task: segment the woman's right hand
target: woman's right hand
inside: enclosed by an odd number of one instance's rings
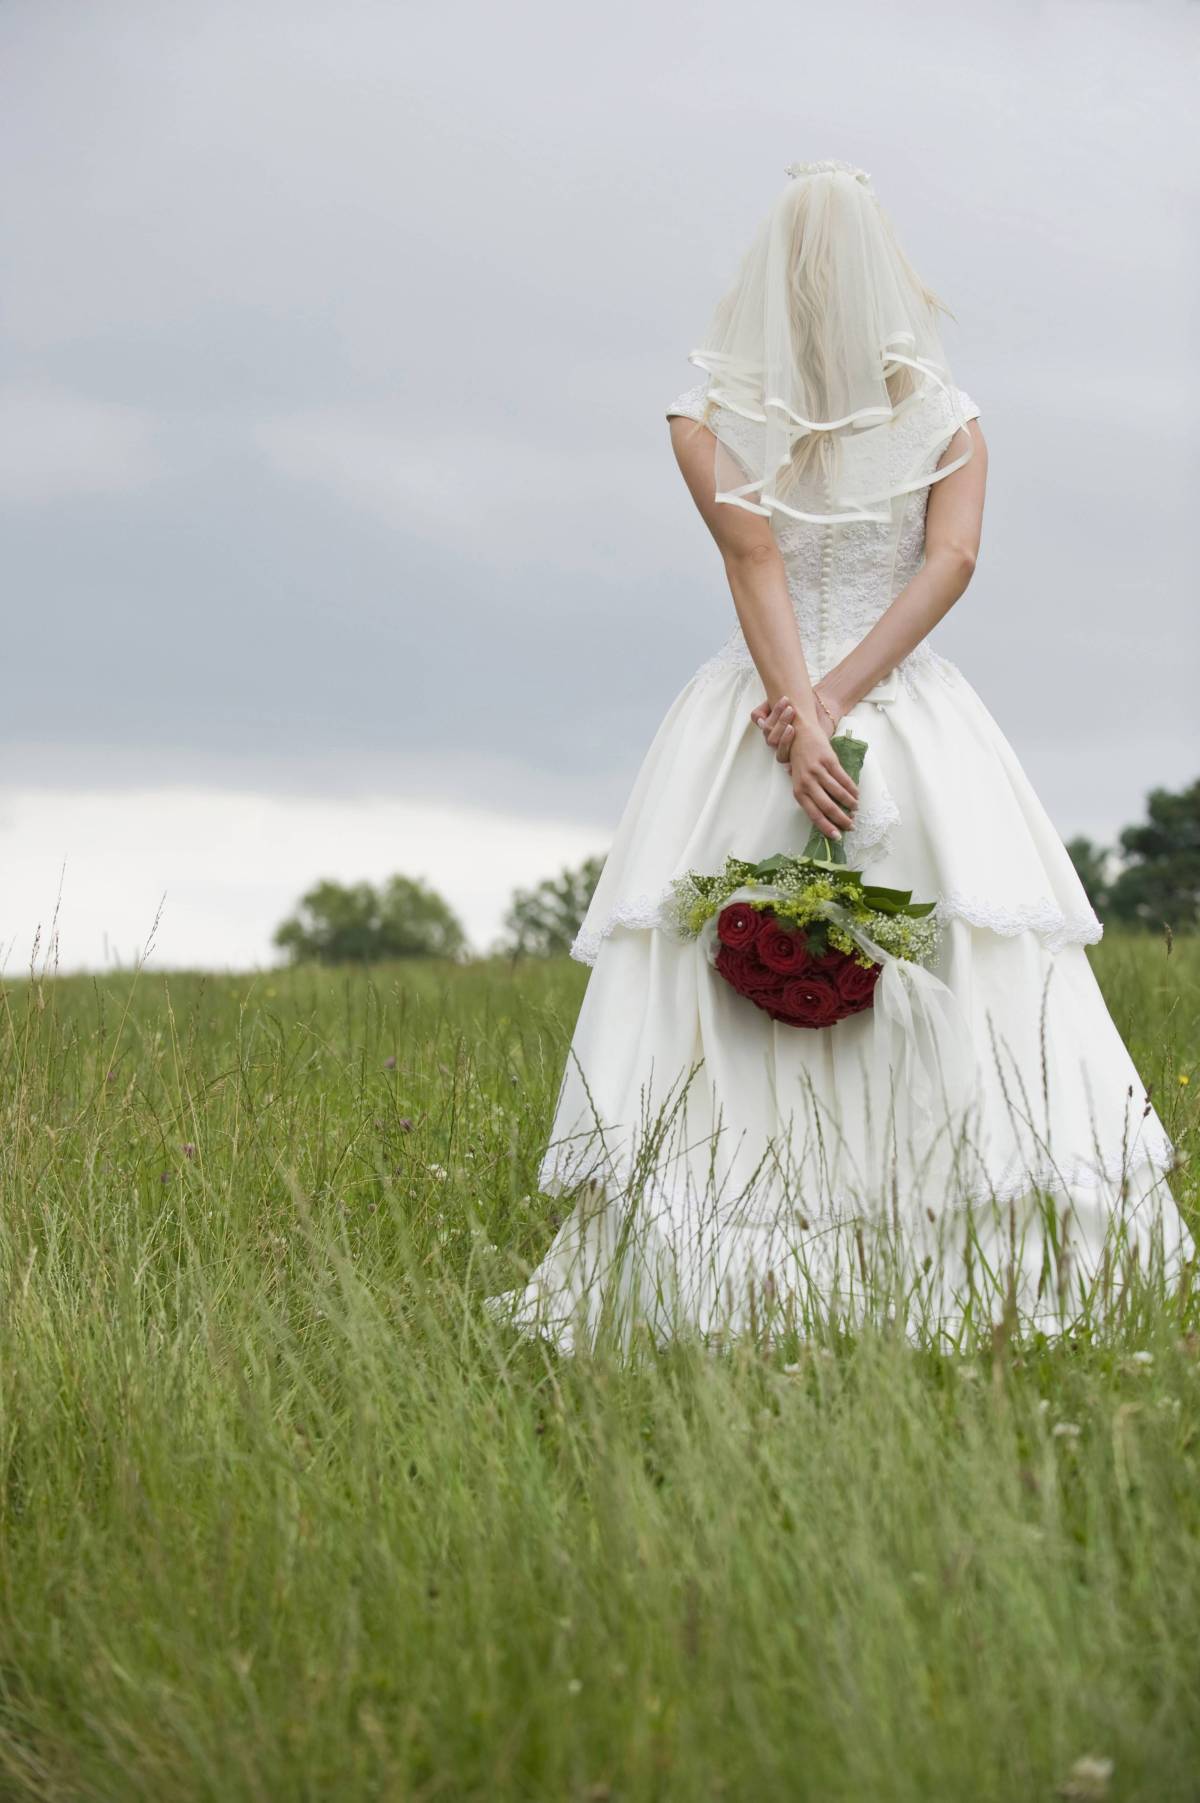
[[[815,826],[828,837],[840,837],[839,827],[849,831],[853,824],[851,815],[858,801],[857,785],[842,767],[829,742],[835,730],[835,716],[821,709],[815,722],[803,723],[789,697],[784,695],[772,706],[765,700],[752,710],[751,717],[780,763],[789,764],[795,798]]]
[[[853,814],[858,802],[858,786],[841,765],[826,732],[814,721],[799,717],[794,722],[788,759],[794,797],[812,823],[827,838],[836,839],[854,826]]]

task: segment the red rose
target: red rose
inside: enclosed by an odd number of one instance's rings
[[[843,1014],[843,1006],[834,982],[827,976],[811,972],[799,977],[784,982],[780,998],[780,1016],[795,1025],[819,1028],[833,1024]]]
[[[846,955],[835,947],[829,947],[820,958],[813,960],[809,968],[811,974],[836,974],[845,961]]]
[[[722,944],[731,948],[740,948],[748,945],[755,939],[761,924],[759,914],[747,902],[730,903],[720,912],[717,922],[717,933]]]
[[[758,948],[756,944],[746,952],[745,979],[747,992],[757,997],[761,995],[771,996],[776,994],[783,979],[780,975],[763,964],[758,955]]]
[[[803,933],[780,922],[772,915],[768,915],[763,924],[756,945],[757,955],[768,969],[782,976],[797,976],[806,969],[810,962],[806,939]]]
[[[881,966],[874,963],[865,968],[852,957],[848,957],[834,978],[839,995],[844,1004],[856,1010],[871,1003],[875,986],[881,973]]]
[[[731,968],[735,974],[730,979],[742,994],[754,994],[774,990],[780,982],[779,976],[767,968],[760,960],[758,941],[739,948],[720,947],[717,958],[717,968],[726,974],[722,961],[726,957],[732,961]]]
[[[747,947],[732,947],[722,944],[718,950],[715,962],[716,969],[740,995],[749,995],[753,986],[755,975],[758,969],[757,962],[750,964]]]
[[[778,1002],[781,978],[760,964],[754,946],[735,948],[720,946],[715,962],[718,971],[738,994],[763,1008]]]

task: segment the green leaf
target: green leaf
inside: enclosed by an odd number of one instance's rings
[[[843,768],[856,784],[860,777],[868,748],[868,744],[851,734],[835,735],[830,743]]]
[[[934,910],[936,902],[916,903],[911,902],[911,892],[866,886],[862,890],[862,897],[867,905],[887,915],[902,915],[915,919],[923,918]]]
[[[871,885],[864,885],[863,895],[868,904],[889,912],[896,912],[906,908],[911,901],[912,891]]]
[[[846,857],[843,841],[839,840],[831,840],[820,833],[819,829],[813,826],[801,854],[803,860],[827,868],[845,867]]]

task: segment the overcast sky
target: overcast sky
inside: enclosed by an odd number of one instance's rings
[[[791,160],[836,156],[866,166],[916,265],[958,315],[945,337],[958,382],[977,400],[992,454],[983,551],[973,586],[938,635],[1010,737],[1060,831],[1111,839],[1155,784],[1178,785],[1196,771],[1196,137],[1200,8],[1193,4],[761,5],[371,4],[350,0],[9,0],[0,11],[0,214],[6,275],[0,300],[0,528],[3,532],[5,704],[0,716],[0,962],[18,972],[62,885],[58,952],[64,969],[132,958],[166,895],[152,965],[269,962],[271,930],[314,879],[425,875],[447,893],[479,945],[494,935],[508,890],[605,846],[639,762],[670,700],[733,624],[722,569],[671,458],[663,409],[695,376],[686,358]]]

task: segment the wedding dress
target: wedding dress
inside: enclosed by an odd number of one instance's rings
[[[1111,1300],[1120,1257],[1173,1270],[1194,1249],[1164,1180],[1174,1151],[1105,1005],[1083,948],[1103,931],[1064,848],[1006,739],[967,679],[925,639],[840,724],[868,743],[855,828],[845,839],[848,865],[936,903],[942,938],[935,970],[963,1012],[976,1057],[968,1079],[970,1107],[945,1138],[953,1153],[914,1167],[897,1183],[897,1147],[877,1121],[886,1101],[862,1082],[869,1013],[816,1032],[778,1024],[733,991],[673,926],[671,882],[687,871],[717,872],[730,852],[750,860],[800,850],[810,826],[750,715],[763,687],[740,629],[688,681],[669,709],[641,767],[572,955],[594,967],[577,1021],[539,1186],[572,1202],[571,1210],[525,1287],[488,1300],[494,1314],[569,1351],[612,1321],[619,1333],[735,1335],[791,1304],[835,1312],[869,1290],[864,1221],[886,1230],[893,1271],[910,1272],[910,1333],[959,1329],[974,1285],[987,1279],[992,1313],[1009,1297],[1023,1321],[1069,1322],[1087,1284]],[[898,526],[773,520],[810,675],[816,681],[857,642],[922,564],[928,486],[907,495]],[[930,394],[893,425],[895,458],[936,466],[960,417],[979,417],[970,396]],[[746,419],[720,406],[708,421],[727,453],[750,460]],[[681,394],[666,412],[701,419],[708,383]]]

